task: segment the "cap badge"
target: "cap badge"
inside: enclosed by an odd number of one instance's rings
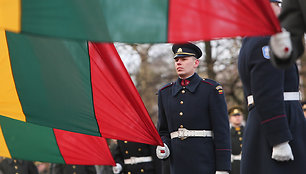
[[[177,51],[177,53],[179,53],[183,52],[182,49],[183,48],[179,48]]]

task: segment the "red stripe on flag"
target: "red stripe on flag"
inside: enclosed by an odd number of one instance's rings
[[[58,146],[66,164],[87,165],[115,165],[115,162],[112,156],[105,138],[76,133],[57,129],[53,129],[57,142]]]
[[[92,86],[94,105],[96,117],[99,125],[101,134],[103,137],[130,141],[156,145],[163,145],[162,141],[143,103],[141,98],[117,52],[113,44],[92,43],[88,42],[91,65]]]
[[[223,37],[250,36],[270,35],[280,31],[280,26],[278,20],[273,12],[268,0],[258,0],[254,1],[246,0],[188,0],[190,1],[182,0],[169,0],[168,35],[168,42],[181,42],[201,40],[208,40],[217,39]]]

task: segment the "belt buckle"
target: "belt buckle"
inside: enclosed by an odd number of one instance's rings
[[[137,164],[136,159],[136,157],[130,157],[131,162],[132,166],[133,164]]]
[[[182,141],[183,140],[187,138],[186,132],[187,134],[187,129],[185,128],[178,128],[178,139],[179,137]]]

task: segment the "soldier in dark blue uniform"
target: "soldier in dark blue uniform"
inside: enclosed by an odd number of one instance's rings
[[[174,59],[176,71],[179,77],[175,82],[168,84],[159,90],[158,95],[159,116],[158,121],[158,130],[165,146],[158,146],[156,150],[158,158],[163,159],[170,158],[170,170],[171,174],[218,174],[227,173],[230,169],[230,158],[231,154],[230,143],[230,134],[229,123],[227,113],[227,108],[222,87],[219,83],[209,79],[202,79],[195,71],[199,64],[199,59],[202,54],[201,50],[194,44],[189,43],[185,44],[174,44],[172,48],[175,55]]]
[[[243,121],[244,120],[242,110],[240,107],[236,106],[235,106],[231,108],[230,108],[228,113],[231,126],[231,137],[232,153],[231,157],[232,167],[230,174],[240,174],[240,167],[241,155],[243,135],[244,130]]]
[[[0,167],[0,171],[4,174],[38,174],[38,172],[37,168],[32,161],[20,160],[6,158],[2,162],[1,160]]]
[[[306,122],[304,118],[302,108],[299,99],[299,78],[297,66],[295,64],[284,70],[278,69],[273,66],[269,60],[269,37],[244,38],[241,48],[238,63],[239,73],[242,81],[247,102],[248,102],[249,114],[244,133],[242,151],[241,170],[241,174],[280,174],[305,173],[306,169],[305,160],[306,162]],[[276,3],[271,1],[271,5],[278,7]]]
[[[116,174],[122,173],[123,174],[161,174],[161,162],[157,159],[155,151],[156,146],[145,144],[118,140],[117,143],[117,147],[114,153],[114,157],[116,162],[116,166],[112,168],[114,172]]]

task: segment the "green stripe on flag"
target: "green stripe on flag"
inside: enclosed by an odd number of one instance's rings
[[[109,29],[111,35],[114,41],[133,42],[142,42],[148,43],[163,42],[167,42],[167,38],[168,10],[168,1],[166,0],[103,0],[103,10]]]
[[[100,136],[98,127],[94,113],[90,74],[90,66],[87,42],[81,42],[39,37],[35,37],[27,35],[15,34],[7,32],[7,39],[11,61],[12,69],[17,91],[27,122],[29,122],[44,126],[92,135]]]
[[[5,140],[12,157],[13,158],[23,159],[37,161],[45,161],[57,163],[65,163],[60,153],[53,130],[54,129],[23,122],[2,116],[0,116],[0,122]]]
[[[115,41],[122,42],[167,42],[168,0],[91,0],[87,1],[83,0],[54,0],[50,1],[32,0],[22,0],[22,20],[21,28],[22,32],[40,34],[68,38],[72,38],[95,41],[106,41],[111,42]]]

